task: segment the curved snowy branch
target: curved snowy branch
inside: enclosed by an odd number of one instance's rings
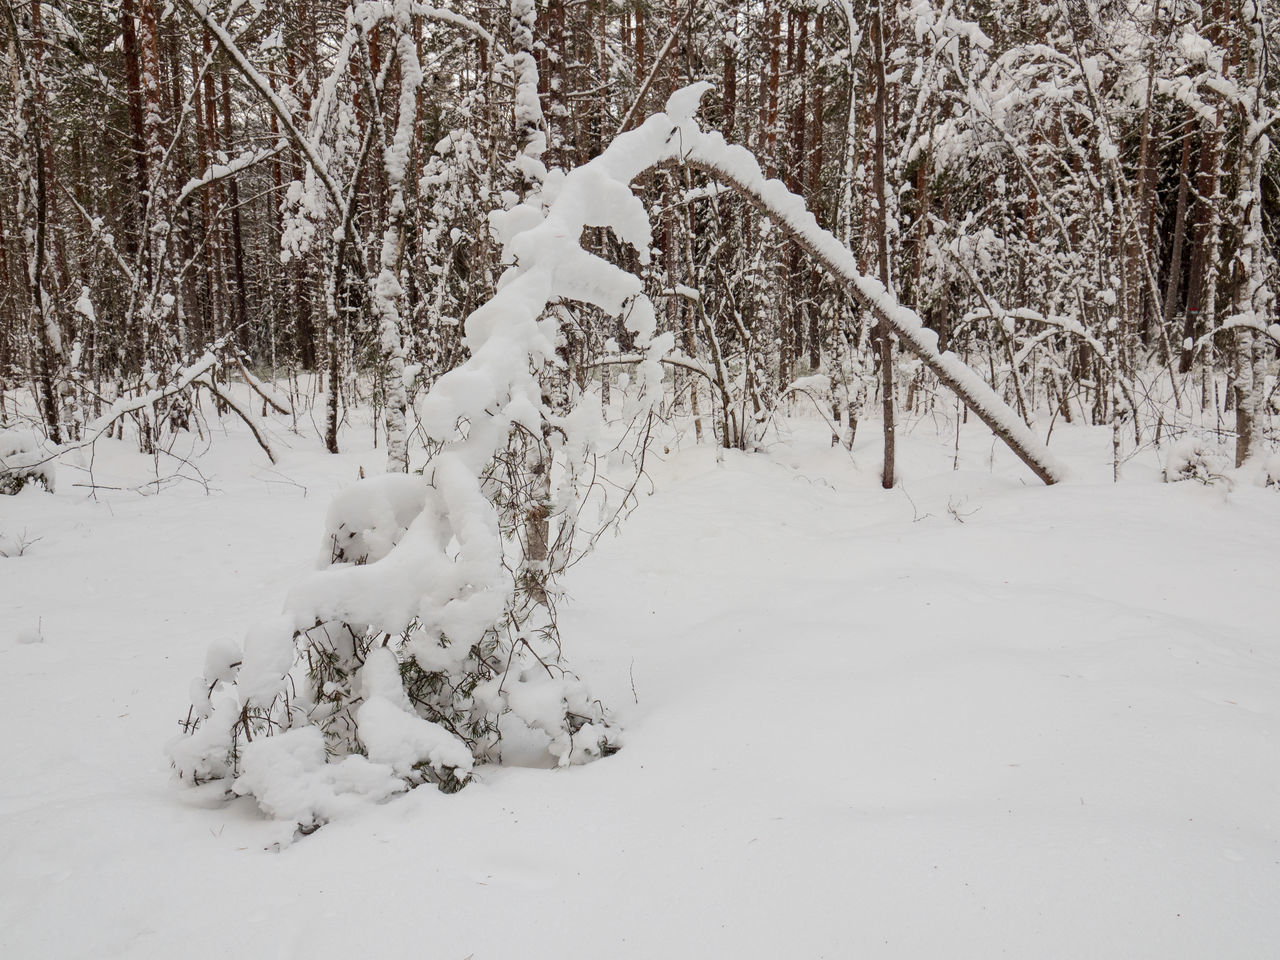
[[[174,204],[180,206],[194,193],[201,188],[231,177],[283,152],[287,146],[286,141],[280,141],[274,146],[257,151],[247,151],[223,164],[213,164],[199,177],[189,180],[181,189]]]
[[[734,187],[737,192],[772,219],[876,317],[890,326],[908,350],[919,358],[982,419],[1031,470],[1046,483],[1055,483],[1066,477],[1066,470],[988,384],[952,353],[938,351],[937,333],[927,328],[916,312],[901,304],[880,282],[862,275],[850,250],[819,225],[800,197],[792,193],[778,180],[766,180],[755,157],[747,149],[727,144],[721,134],[702,132],[691,118],[678,124],[672,135],[678,156]],[[672,96],[687,95],[701,84]]]

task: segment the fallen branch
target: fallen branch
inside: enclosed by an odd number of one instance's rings
[[[86,426],[84,439],[73,444],[61,445],[57,453],[93,444],[118,418],[142,409],[151,407],[157,402],[185,391],[193,382],[213,369],[220,362],[213,351],[223,344],[219,343],[208,351],[197,361],[179,372],[177,378],[167,385],[132,398],[116,400],[107,411]]]
[[[222,362],[216,355],[238,331],[232,330],[210,346],[198,360],[178,372],[174,380],[163,386],[133,397],[116,399],[106,411],[85,426],[81,440],[58,444],[39,463],[48,462],[67,452],[93,446],[120,418],[154,406],[161,401],[185,392],[197,381],[206,376]]]
[[[199,381],[198,386],[204,386],[219,401],[238,415],[248,426],[260,446],[264,451],[273,465],[277,463],[275,456],[256,421],[249,412],[243,409],[226,393],[219,390],[211,377]]]

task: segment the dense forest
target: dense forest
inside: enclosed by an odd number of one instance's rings
[[[144,449],[186,425],[190,396],[175,387],[207,351],[214,357],[209,388],[229,376],[305,382],[328,404],[327,443],[335,450],[345,403],[364,390],[386,411],[392,460],[405,470],[406,399],[467,355],[463,320],[494,295],[505,265],[489,217],[540,188],[548,169],[581,166],[690,82],[710,81],[702,122],[752,151],[856,257],[859,270],[888,287],[1030,422],[1038,414],[1115,425],[1117,445],[1138,445],[1206,420],[1236,440],[1242,462],[1267,431],[1272,400],[1274,164],[1267,139],[1279,105],[1269,71],[1268,12],[1252,0],[925,0],[805,2],[458,2],[438,8],[415,2],[174,3],[5,0],[0,149],[0,387],[30,387],[51,440],[74,440],[114,402],[160,393],[164,401],[129,413]],[[588,230],[581,243],[641,276],[662,330],[673,334],[671,398],[723,445],[751,446],[779,396],[821,374],[845,432],[866,415],[936,402],[931,371],[896,355],[894,338],[771,218],[703,169],[671,161],[633,183],[654,221],[651,255],[639,256],[604,228]],[[628,330],[597,309],[563,302],[559,354],[569,380],[607,392],[634,353]]]

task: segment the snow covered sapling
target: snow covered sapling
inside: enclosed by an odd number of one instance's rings
[[[29,532],[25,529],[17,535],[9,535],[0,529],[0,558],[15,558],[23,556],[32,546],[42,538],[29,536]]]
[[[1202,437],[1189,437],[1180,441],[1171,448],[1164,470],[1166,482],[1194,480],[1206,485],[1218,483],[1230,483],[1229,473],[1232,467],[1231,457],[1216,444]]]
[[[1267,461],[1265,471],[1265,486],[1275,489],[1280,490],[1280,454],[1273,454]]]
[[[234,777],[233,791],[254,796],[266,812],[307,824],[319,822],[362,800],[378,799],[425,781],[450,789],[466,782],[476,764],[500,758],[500,720],[543,735],[548,756],[562,767],[610,752],[613,737],[602,707],[564,666],[549,606],[531,593],[519,573],[529,552],[520,539],[527,523],[510,491],[528,484],[531,462],[560,473],[543,503],[556,527],[543,574],[563,567],[580,507],[574,464],[589,461],[600,435],[598,405],[553,402],[544,394],[541,374],[556,363],[565,300],[586,303],[621,321],[644,356],[638,366],[639,395],[651,408],[661,400],[662,359],[674,343],[671,333],[656,335],[657,317],[639,278],[580,246],[587,228],[605,227],[647,263],[653,239],[648,214],[629,184],[659,163],[685,161],[706,170],[778,221],[787,233],[965,400],[1038,475],[1052,483],[1062,470],[1007,406],[954,355],[939,351],[934,335],[881,285],[861,275],[847,248],[819,226],[800,198],[764,176],[750,153],[700,129],[693,116],[706,83],[673,93],[666,111],[618,138],[593,160],[567,173],[553,169],[523,202],[490,218],[508,266],[495,296],[465,320],[469,359],[434,382],[421,404],[421,426],[434,455],[422,473],[364,481],[336,503],[328,523],[327,565],[291,590],[283,614],[250,630],[243,645],[216,645],[193,689],[193,705],[169,753],[180,776],[191,781]]]
[[[17,430],[0,430],[0,495],[14,495],[29,484],[38,484],[51,493],[55,489],[55,471],[53,459],[42,456],[34,436],[28,432]]]
[[[234,792],[253,796],[266,813],[311,825],[350,807],[429,781],[451,791],[467,781],[476,763],[501,759],[500,720],[543,736],[549,760],[563,767],[611,751],[613,734],[601,705],[563,664],[550,605],[530,596],[518,571],[524,527],[511,491],[528,483],[528,460],[552,471],[545,503],[550,524],[541,582],[568,562],[581,499],[577,465],[591,461],[602,433],[594,404],[548,402],[539,375],[555,364],[563,301],[580,300],[621,319],[645,357],[639,365],[639,397],[651,406],[661,401],[661,358],[673,343],[670,335],[656,336],[656,316],[638,278],[579,246],[586,227],[608,227],[644,261],[653,242],[648,216],[628,185],[637,175],[673,153],[673,129],[689,121],[697,98],[686,93],[679,118],[655,117],[576,171],[551,171],[524,202],[491,218],[508,264],[496,296],[466,319],[467,361],[434,382],[421,404],[421,425],[435,454],[422,473],[366,479],[336,500],[327,521],[322,569],[294,586],[283,614],[251,629],[243,645],[215,644],[192,691],[192,706],[169,753],[180,776],[192,782],[232,777]]]

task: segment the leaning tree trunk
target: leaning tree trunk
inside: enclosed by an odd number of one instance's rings
[[[938,350],[937,334],[927,328],[917,313],[902,304],[883,285],[861,274],[849,248],[821,227],[799,198],[777,181],[766,181],[755,158],[742,148],[727,148],[719,134],[694,133],[681,129],[682,160],[709,173],[762,212],[809,255],[858,302],[897,336],[902,346],[921,360],[945,386],[954,391],[1012,452],[1048,485],[1065,479],[1067,471],[996,393],[953,353]]]

